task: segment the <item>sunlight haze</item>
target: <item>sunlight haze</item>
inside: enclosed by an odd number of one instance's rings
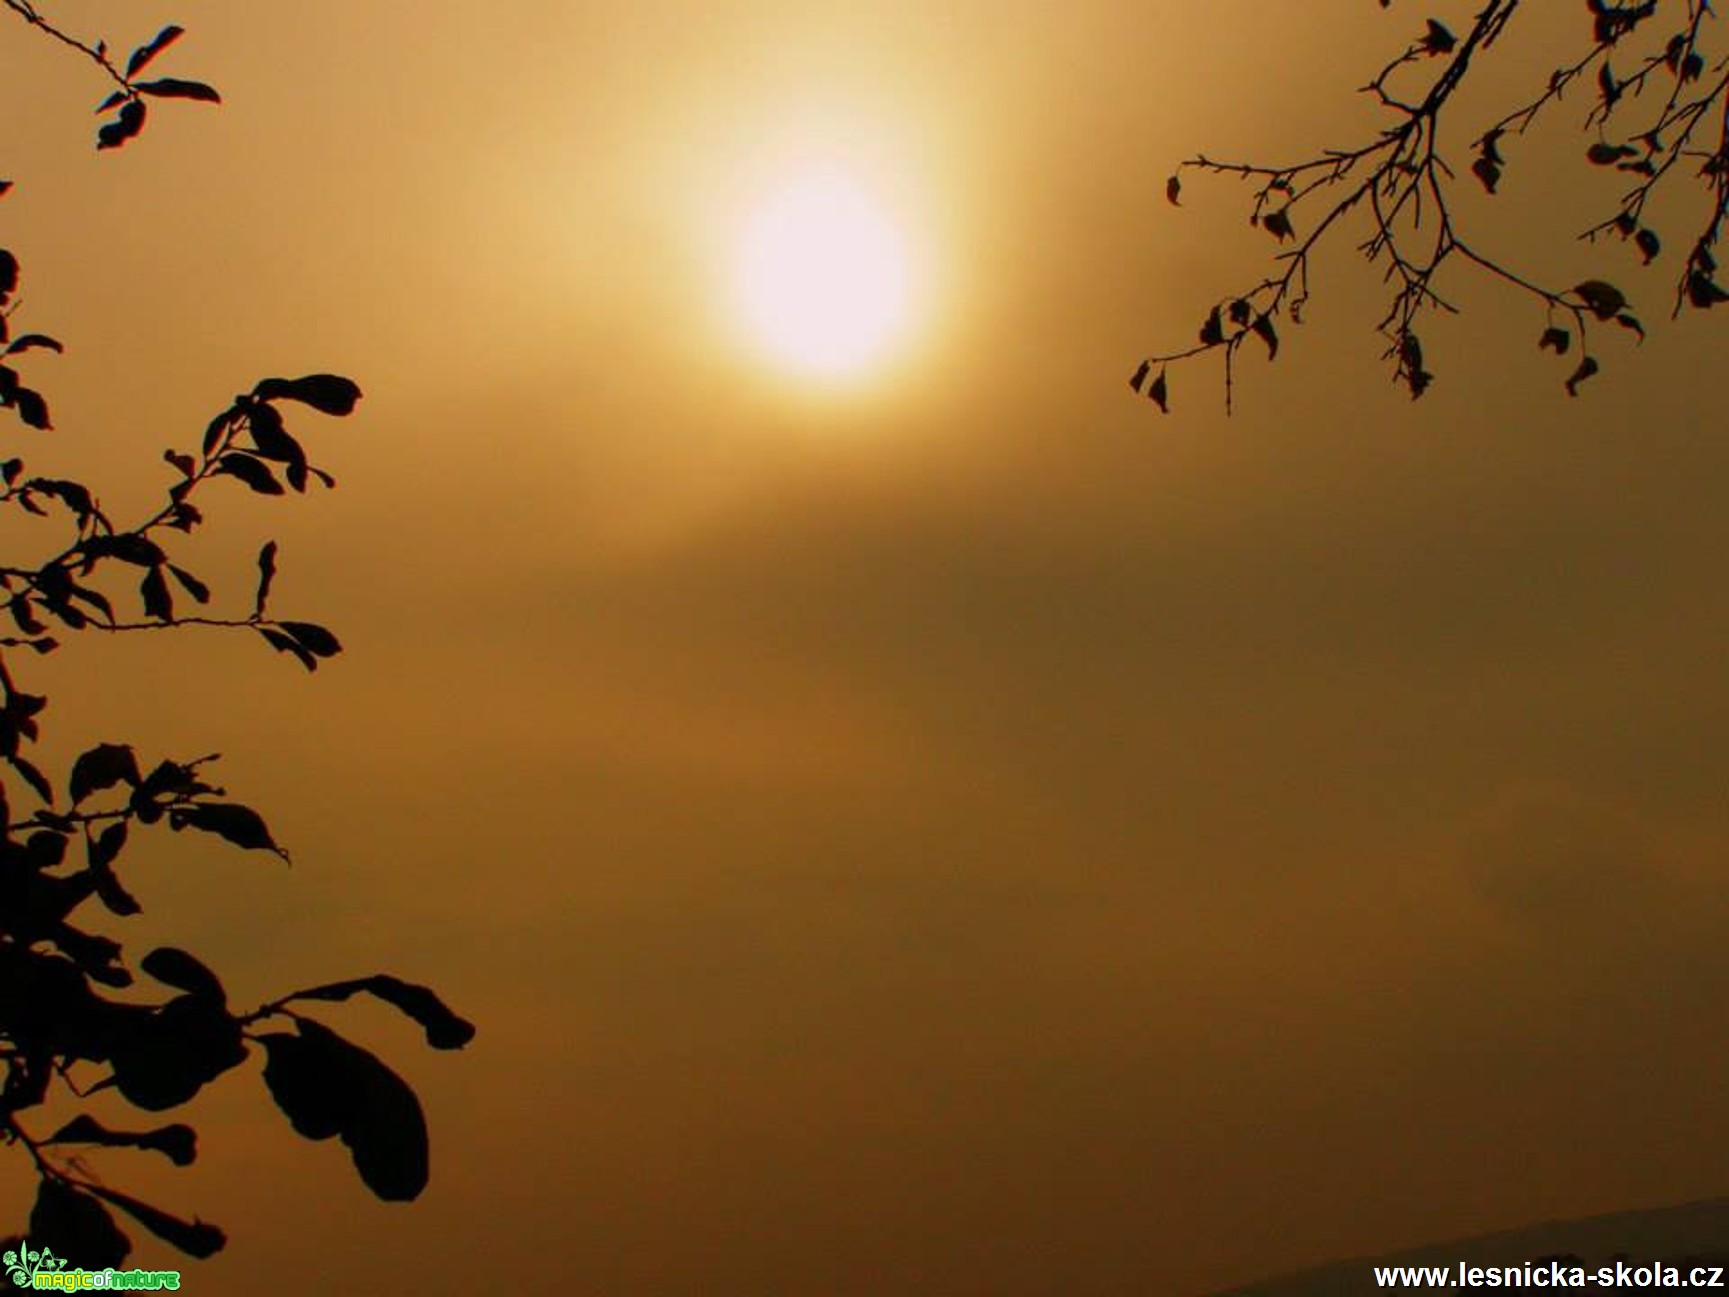
[[[296,410],[291,424],[340,487],[279,500],[214,483],[194,566],[243,618],[260,544],[279,541],[278,611],[330,626],[347,650],[312,676],[247,632],[83,637],[12,667],[49,692],[41,764],[59,768],[97,741],[185,757],[220,750],[224,787],[266,813],[294,868],[140,831],[126,939],[208,951],[237,1003],[381,969],[436,986],[480,1031],[462,1053],[429,1054],[389,1011],[357,1002],[316,1007],[414,1082],[432,1128],[432,1184],[412,1207],[373,1201],[336,1144],[295,1138],[248,1064],[195,1102],[197,1164],[102,1148],[103,1174],[230,1232],[223,1254],[185,1267],[188,1293],[457,1297],[489,1285],[609,1297],[1196,1297],[1275,1272],[1543,1221],[1675,1204],[1729,1191],[1726,995],[1729,452],[1717,390],[1725,312],[1669,318],[1675,263],[1575,237],[1626,180],[1582,161],[1581,100],[1513,140],[1502,190],[1460,203],[1483,245],[1561,283],[1614,279],[1651,333],[1593,332],[1603,372],[1570,399],[1539,308],[1481,277],[1458,282],[1459,315],[1424,316],[1433,390],[1413,403],[1384,357],[1385,286],[1345,237],[1317,258],[1304,323],[1239,353],[1229,416],[1216,355],[1171,365],[1169,417],[1127,384],[1141,356],[1192,347],[1211,307],[1265,276],[1283,245],[1249,221],[1250,186],[1188,172],[1176,207],[1164,180],[1194,153],[1285,161],[1358,140],[1382,120],[1355,90],[1421,31],[1426,11],[1365,1],[1168,3],[899,0],[428,4],[397,0],[40,0],[66,27],[124,50],[170,21],[187,28],[163,67],[219,86],[222,105],[164,103],[125,150],[94,152],[97,70],[0,12],[2,240],[24,267],[16,322],[65,340],[27,370],[54,402],[53,432],[8,427],[31,472],[90,480],[116,518],[143,510],[215,413],[265,375],[350,374],[366,395],[345,421]],[[1479,116],[1548,74],[1554,34],[1580,35],[1584,5],[1526,6],[1470,94]],[[35,1178],[15,1148],[0,1204],[21,1225]],[[1666,248],[1684,248],[1690,216],[1662,210]],[[1459,31],[1480,3],[1433,5]],[[1448,156],[1472,187],[1464,125]]]

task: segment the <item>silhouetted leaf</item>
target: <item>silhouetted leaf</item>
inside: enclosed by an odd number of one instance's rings
[[[76,805],[92,794],[123,782],[135,787],[141,781],[134,751],[130,746],[104,743],[96,746],[81,754],[74,763],[68,785],[72,803]]]
[[[47,335],[36,333],[31,333],[18,336],[6,349],[6,354],[13,354],[39,348],[50,350],[56,353],[62,353],[65,349],[59,341]]]
[[[97,149],[102,150],[119,147],[139,134],[146,120],[147,113],[144,103],[139,98],[129,98],[121,106],[115,119],[98,128]]]
[[[1569,331],[1563,328],[1552,326],[1545,330],[1540,339],[1539,344],[1539,349],[1553,349],[1557,355],[1565,355],[1569,349],[1571,340]]]
[[[12,403],[16,409],[21,420],[25,425],[38,430],[51,430],[51,419],[45,399],[37,391],[19,386],[12,394]]]
[[[127,841],[128,829],[125,821],[121,820],[109,825],[98,834],[87,840],[87,863],[93,871],[100,872],[109,870],[122,851]]]
[[[1142,361],[1135,371],[1130,380],[1130,386],[1137,394],[1141,393],[1150,371],[1150,362]]]
[[[1253,332],[1263,340],[1267,346],[1270,360],[1275,359],[1279,348],[1279,340],[1270,316],[1263,313],[1255,319],[1252,326]]]
[[[1600,371],[1599,363],[1592,357],[1587,355],[1581,359],[1577,368],[1566,382],[1565,386],[1569,396],[1577,396],[1579,385]]]
[[[253,396],[260,400],[290,399],[309,405],[329,415],[346,416],[351,412],[363,393],[351,379],[331,374],[314,374],[295,379],[270,378],[261,381],[254,389]]]
[[[221,456],[215,472],[230,474],[240,479],[256,492],[269,495],[284,495],[284,489],[262,460],[244,452],[231,451]]]
[[[1224,342],[1224,333],[1222,316],[1219,308],[1215,306],[1209,314],[1200,331],[1199,338],[1203,345],[1210,346],[1215,346]]]
[[[143,535],[136,533],[122,533],[115,535],[94,536],[85,541],[82,547],[85,555],[92,558],[111,557],[136,566],[153,567],[165,562],[165,555],[160,547]],[[89,513],[95,506],[86,492],[75,507],[81,513]]]
[[[0,250],[0,303],[17,289],[19,278],[19,264],[14,254],[6,250]]]
[[[171,812],[171,824],[175,827],[190,827],[215,834],[242,848],[268,850],[288,860],[287,854],[274,842],[262,817],[251,808],[237,804],[213,802],[200,802],[192,805],[174,808]]]
[[[255,600],[254,617],[262,617],[265,611],[271,587],[276,571],[277,543],[273,540],[268,542],[261,548],[257,560],[257,565],[260,573]]]
[[[214,1255],[225,1246],[226,1236],[220,1228],[197,1220],[188,1222],[124,1193],[99,1185],[90,1185],[91,1192],[120,1208],[157,1236],[188,1255],[201,1259]]]
[[[1174,174],[1167,179],[1165,192],[1167,200],[1172,206],[1180,206],[1181,182],[1180,176]]]
[[[86,1114],[81,1114],[64,1125],[42,1144],[87,1143],[110,1147],[129,1147],[161,1152],[178,1166],[192,1165],[196,1157],[196,1133],[192,1127],[179,1123],[144,1132],[113,1131]]]
[[[280,629],[288,634],[310,653],[319,658],[333,657],[343,650],[338,639],[325,627],[316,624],[291,621],[278,622]]]
[[[147,954],[139,964],[140,969],[158,981],[195,996],[221,1003],[225,1002],[225,992],[219,979],[213,971],[186,951],[173,947],[158,947]]]
[[[125,76],[129,79],[144,69],[153,59],[182,35],[184,28],[170,24],[161,29],[151,40],[133,51],[128,60]]]
[[[192,1098],[204,1085],[246,1060],[247,1051],[240,1023],[219,1002],[207,995],[184,994],[145,1014],[111,1053],[116,1086],[129,1102],[150,1112],[179,1106]]]
[[[1265,214],[1262,223],[1264,228],[1281,242],[1294,236],[1294,230],[1287,209],[1281,208]]]
[[[26,1237],[33,1243],[42,1245],[61,1255],[76,1259],[79,1266],[89,1270],[103,1270],[121,1266],[130,1251],[131,1243],[99,1201],[56,1178],[44,1178],[40,1182]]]
[[[196,576],[177,566],[169,564],[168,569],[179,585],[200,604],[208,604],[210,597],[210,591],[208,586]]]
[[[207,426],[202,443],[202,451],[205,456],[211,456],[222,444],[231,426],[244,412],[243,407],[237,404],[214,416]]]
[[[1595,165],[1602,166],[1612,165],[1625,158],[1637,156],[1638,150],[1630,146],[1599,142],[1591,145],[1587,151],[1587,159]]]
[[[1165,369],[1161,368],[1160,372],[1155,378],[1150,386],[1148,394],[1150,399],[1157,405],[1162,413],[1169,413],[1167,376]]]
[[[262,401],[248,405],[248,429],[258,455],[266,459],[291,464],[305,464],[305,454],[299,443],[286,432],[280,413],[272,406]]]
[[[1420,42],[1420,46],[1424,52],[1430,55],[1439,55],[1449,53],[1456,47],[1457,41],[1453,33],[1438,20],[1431,18],[1427,20],[1426,31]]]
[[[213,87],[201,82],[171,78],[163,78],[150,81],[135,83],[134,88],[139,91],[157,97],[186,99],[214,103],[221,103],[221,96]]]
[[[1573,291],[1599,320],[1610,320],[1628,305],[1625,296],[1613,285],[1601,280],[1587,280],[1576,286]]]
[[[1690,304],[1699,309],[1708,309],[1721,302],[1729,301],[1729,291],[1724,290],[1709,273],[1697,269],[1687,276],[1687,293]]]
[[[140,584],[140,596],[146,616],[169,622],[174,616],[172,597],[161,567],[152,567],[145,575]]]
[[[411,1087],[376,1057],[314,1021],[302,1018],[297,1023],[300,1034],[271,1033],[260,1037],[267,1051],[265,1078],[271,1093],[298,1133],[315,1141],[337,1133],[349,1148],[361,1179],[374,1194],[387,1201],[409,1201],[421,1194],[429,1177],[429,1147],[423,1111]]]
[[[1641,342],[1645,339],[1646,334],[1641,322],[1632,314],[1623,312],[1615,317],[1617,323],[1637,334]]]
[[[1643,256],[1644,263],[1648,264],[1658,256],[1661,250],[1661,241],[1656,232],[1648,228],[1641,228],[1635,236],[1635,242]]]
[[[428,987],[407,982],[388,974],[370,976],[295,992],[287,999],[314,999],[328,1001],[344,1001],[358,993],[370,994],[391,1004],[424,1028],[429,1046],[443,1050],[462,1048],[474,1037],[474,1025],[457,1015]]]
[[[287,634],[273,628],[260,626],[258,631],[270,645],[279,651],[289,653],[297,658],[308,671],[317,671],[318,659],[297,641]]]
[[[265,1033],[255,1037],[267,1051],[263,1079],[280,1110],[287,1116],[293,1129],[304,1138],[316,1141],[331,1138],[343,1129],[349,1113],[343,1078],[329,1063],[327,1052],[318,1046],[303,1020],[300,1033]]]

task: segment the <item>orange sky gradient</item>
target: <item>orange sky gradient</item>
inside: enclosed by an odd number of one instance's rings
[[[312,678],[247,635],[81,637],[28,671],[49,695],[44,765],[109,739],[165,756],[221,751],[228,790],[266,812],[294,867],[166,836],[135,851],[130,948],[171,941],[210,957],[239,1001],[382,969],[435,985],[481,1032],[463,1054],[431,1054],[386,1010],[343,1005],[328,1014],[417,1085],[433,1127],[433,1184],[412,1208],[374,1202],[337,1148],[295,1138],[248,1066],[199,1098],[200,1163],[181,1172],[112,1153],[103,1173],[230,1230],[222,1256],[183,1264],[189,1292],[449,1294],[492,1282],[619,1297],[1011,1297],[1202,1293],[1302,1265],[1523,1223],[1725,1194],[1723,897],[1729,448],[1715,401],[1720,321],[1667,318],[1673,266],[1572,237],[1613,208],[1615,182],[1572,162],[1577,103],[1514,156],[1500,197],[1462,200],[1492,246],[1570,284],[1594,272],[1625,287],[1652,337],[1603,340],[1604,372],[1571,401],[1528,304],[1463,280],[1464,316],[1424,333],[1436,386],[1415,406],[1388,380],[1376,282],[1341,244],[1318,259],[1315,302],[1272,367],[1245,350],[1231,419],[1210,362],[1172,370],[1172,418],[1127,391],[1138,358],[1186,344],[1214,299],[1260,277],[1271,249],[1234,181],[1189,178],[1174,210],[1163,179],[1192,153],[1295,159],[1374,121],[1353,90],[1412,35],[1415,13],[1352,0],[1300,4],[748,3],[236,4],[43,4],[66,28],[128,48],[171,20],[189,29],[163,68],[216,83],[224,106],[169,105],[118,155],[92,152],[97,78],[9,17],[0,27],[5,242],[24,264],[23,319],[69,345],[29,370],[55,404],[56,432],[10,432],[35,473],[85,478],[122,519],[156,495],[209,416],[263,375],[342,372],[367,393],[354,419],[293,422],[340,489],[289,503],[212,489],[195,568],[244,607],[258,543],[279,539],[278,614],[329,623],[348,651]],[[780,168],[840,156],[888,193],[928,260],[924,315],[878,379],[830,391],[764,365],[728,302],[729,230]],[[1530,15],[1469,100],[1487,110],[1547,70],[1546,34],[1583,32],[1573,10]],[[0,1206],[22,1223],[35,1179],[17,1155]],[[1435,4],[1461,30],[1474,4]]]

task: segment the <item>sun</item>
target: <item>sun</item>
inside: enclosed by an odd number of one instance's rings
[[[780,365],[809,377],[831,380],[855,377],[878,368],[892,354],[908,327],[912,304],[911,261],[905,235],[888,206],[857,177],[838,167],[814,167],[782,180],[757,202],[743,223],[736,260],[736,302],[752,340]]]

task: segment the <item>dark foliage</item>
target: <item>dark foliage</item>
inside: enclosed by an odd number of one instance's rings
[[[146,1114],[174,1110],[262,1050],[262,1078],[293,1129],[311,1140],[340,1135],[363,1182],[382,1200],[413,1200],[428,1183],[429,1156],[426,1124],[416,1094],[387,1064],[301,1012],[301,1002],[343,1000],[364,992],[411,1017],[435,1049],[461,1049],[475,1032],[429,989],[383,974],[297,990],[249,1011],[231,1006],[219,974],[184,949],[157,948],[132,961],[121,942],[98,929],[141,910],[116,866],[136,832],[189,830],[287,859],[260,812],[233,800],[210,779],[213,758],[140,760],[132,744],[101,741],[82,753],[63,778],[52,778],[29,757],[49,701],[20,682],[19,661],[57,651],[69,635],[160,630],[196,625],[252,630],[311,670],[343,649],[333,632],[313,622],[277,619],[268,611],[278,547],[263,547],[249,615],[225,617],[201,612],[214,598],[210,586],[174,559],[176,545],[204,524],[203,501],[224,480],[261,495],[300,494],[335,480],[312,462],[280,406],[303,406],[323,416],[347,417],[362,394],[352,380],[329,374],[264,379],[212,418],[196,448],[163,452],[171,474],[158,509],[124,523],[107,515],[93,490],[80,482],[32,475],[20,456],[0,462],[0,507],[12,506],[63,530],[58,553],[33,566],[0,565],[0,603],[14,632],[0,637],[0,1136],[25,1151],[39,1180],[24,1263],[120,1266],[132,1248],[113,1211],[193,1257],[208,1257],[226,1242],[217,1226],[182,1218],[106,1184],[82,1160],[90,1148],[142,1150],[184,1167],[197,1157],[196,1132],[182,1121],[119,1131],[81,1114],[50,1133],[30,1129],[29,1114],[58,1092],[82,1098],[110,1089]],[[87,45],[52,26],[23,0],[0,1],[37,29],[93,59],[118,88],[101,104],[97,148],[121,147],[146,125],[146,98],[218,102],[216,91],[198,81],[137,78],[183,34],[169,25],[117,66],[103,43]],[[11,332],[21,268],[12,253],[0,250],[0,403],[29,431],[53,427],[47,399],[25,380],[26,353],[63,350],[48,334]],[[140,972],[157,990],[153,996],[107,994],[134,987]]]
[[[1181,167],[1240,178],[1254,186],[1249,220],[1279,244],[1274,272],[1209,309],[1194,345],[1143,360],[1130,378],[1132,388],[1169,410],[1168,365],[1208,352],[1223,354],[1226,408],[1231,406],[1237,350],[1253,335],[1276,355],[1279,323],[1299,324],[1310,295],[1312,254],[1329,238],[1346,238],[1355,218],[1359,252],[1382,271],[1393,297],[1378,325],[1396,381],[1418,399],[1435,380],[1418,333],[1425,312],[1457,313],[1440,288],[1447,266],[1474,268],[1530,299],[1544,314],[1536,346],[1563,356],[1578,345],[1564,388],[1571,395],[1602,366],[1591,350],[1593,326],[1610,322],[1642,342],[1646,331],[1620,287],[1594,278],[1569,287],[1542,284],[1467,238],[1457,217],[1457,185],[1467,183],[1442,152],[1443,118],[1470,72],[1487,59],[1521,10],[1537,11],[1527,0],[1487,0],[1461,36],[1433,17],[1364,88],[1390,122],[1368,140],[1286,165],[1218,161],[1201,154]],[[1557,111],[1570,92],[1583,107],[1584,163],[1619,175],[1626,182],[1611,215],[1578,233],[1589,242],[1611,237],[1629,245],[1644,266],[1660,258],[1668,240],[1653,226],[1655,197],[1694,181],[1693,213],[1672,218],[1687,223],[1672,277],[1672,314],[1729,301],[1718,275],[1717,249],[1729,205],[1729,59],[1711,45],[1717,17],[1709,0],[1586,0],[1581,44],[1532,95],[1467,133],[1470,183],[1497,196],[1513,171],[1515,146],[1543,116]],[[1183,184],[1178,174],[1166,183],[1167,200],[1179,205]]]

